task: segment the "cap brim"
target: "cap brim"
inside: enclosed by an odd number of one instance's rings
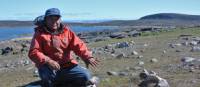
[[[45,15],[45,17],[52,16],[56,16],[61,17],[61,15],[53,14],[48,14],[50,15]]]

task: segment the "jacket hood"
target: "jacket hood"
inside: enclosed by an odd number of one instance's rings
[[[34,27],[35,32],[46,33],[54,34],[58,34],[62,33],[64,29],[66,26],[61,23],[60,28],[58,29],[54,32],[49,29],[46,25],[38,26],[35,28]]]

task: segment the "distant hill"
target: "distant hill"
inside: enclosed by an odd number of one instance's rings
[[[9,20],[1,20],[0,23],[0,27],[9,27],[22,26],[33,26],[33,22],[31,21],[23,21]]]
[[[200,15],[190,15],[184,14],[170,13],[162,13],[158,14],[148,15],[140,18],[139,20],[147,20],[151,19],[156,20],[154,19],[163,20],[176,20],[191,21],[200,21]]]
[[[23,21],[9,20],[1,20],[0,23],[0,27],[10,27],[23,26],[34,26],[33,21]],[[79,22],[64,22],[64,24],[73,25],[87,25],[91,23]]]
[[[171,13],[160,13],[158,14],[154,14],[145,16],[140,18],[141,19],[135,20],[117,20],[105,22],[98,23],[97,25],[111,25],[116,26],[114,25],[127,26],[168,26],[183,27],[200,26],[200,15],[189,15],[185,14]]]

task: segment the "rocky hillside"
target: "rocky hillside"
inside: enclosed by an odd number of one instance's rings
[[[199,77],[200,69],[200,54],[199,56],[200,48],[200,28],[191,28],[189,29],[176,29],[169,31],[156,31],[138,32],[136,33],[131,30],[111,32],[110,31],[85,33],[79,33],[78,36],[86,41],[89,47],[94,54],[95,58],[98,58],[101,62],[101,63],[96,70],[90,68],[93,75],[100,78],[100,82],[97,87],[157,87],[154,85],[163,85],[161,87],[199,87],[200,75]],[[39,80],[38,72],[33,63],[29,59],[27,55],[30,45],[30,39],[15,39],[13,40],[0,42],[0,79],[0,87],[28,87],[29,83]],[[77,57],[73,57],[78,59],[80,65],[84,63]],[[152,86],[145,86],[150,84]]]
[[[0,27],[9,27],[22,26],[33,26],[33,22],[31,21],[23,21],[9,20],[1,20],[0,23]]]

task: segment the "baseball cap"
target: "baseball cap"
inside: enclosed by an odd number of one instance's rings
[[[57,8],[49,8],[51,9],[47,9],[45,13],[45,17],[50,16],[55,16],[53,15],[61,17],[60,10]]]

